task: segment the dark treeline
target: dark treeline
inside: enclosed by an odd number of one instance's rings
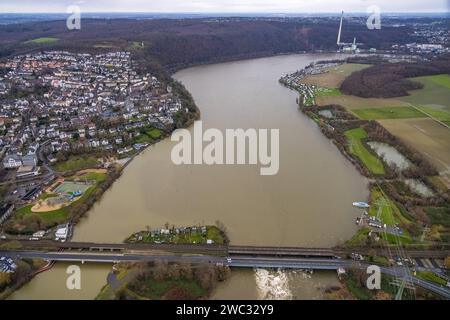
[[[64,21],[56,21],[0,26],[0,55],[5,56],[11,54],[23,53],[38,49],[61,49],[73,51],[110,51],[115,48],[126,49],[133,42],[144,43],[144,49],[139,49],[169,70],[175,70],[190,65],[220,61],[303,51],[326,50],[336,50],[336,40],[339,20],[304,18],[277,20],[241,18],[224,20],[218,19],[147,20],[117,19],[108,20],[98,19],[83,19],[81,31],[68,31]],[[368,30],[365,25],[365,19],[354,19],[346,24],[342,41],[351,42],[354,36],[368,48],[388,49],[394,43],[402,44],[419,40],[414,37],[410,27],[385,27],[381,30]],[[28,43],[28,41],[40,37],[54,37],[60,40],[56,42],[47,44]]]
[[[372,97],[379,98],[384,98],[404,96],[408,95],[408,91],[417,89],[421,89],[423,85],[417,82],[406,79],[408,78],[446,73],[450,73],[450,56],[446,56],[435,60],[427,62],[407,63],[381,64],[351,74],[342,84],[340,88],[343,93],[366,98]]]
[[[300,109],[317,122],[323,133],[330,139],[331,139],[344,156],[356,167],[361,174],[367,177],[374,178],[374,174],[369,171],[362,161],[351,153],[347,137],[345,136],[345,132],[349,130],[361,127],[367,132],[367,137],[361,141],[368,151],[378,157],[371,147],[367,145],[367,142],[372,141],[382,142],[392,146],[415,165],[411,168],[401,171],[393,165],[389,165],[380,159],[384,163],[385,173],[382,178],[389,179],[394,179],[402,176],[406,178],[416,179],[425,182],[428,186],[427,179],[428,176],[434,176],[438,175],[438,171],[424,156],[408,146],[402,141],[387,130],[376,121],[360,120],[344,109],[344,107],[337,105],[329,105],[325,106],[304,107]],[[318,113],[322,110],[330,110],[333,115],[333,119],[328,119]]]

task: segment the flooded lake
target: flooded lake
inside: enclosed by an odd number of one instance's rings
[[[393,147],[385,143],[379,142],[368,142],[368,144],[376,153],[380,157],[390,166],[394,165],[401,170],[405,170],[411,166],[411,162],[404,156]]]
[[[427,185],[420,181],[415,179],[405,179],[405,184],[409,186],[411,189],[411,190],[420,195],[426,197],[431,197],[435,194],[433,192]]]
[[[215,224],[217,220],[225,225],[232,244],[280,246],[333,246],[350,238],[356,230],[354,220],[361,212],[352,206],[352,202],[366,200],[368,196],[367,182],[340,153],[336,147],[322,134],[316,124],[299,111],[296,102],[297,94],[277,83],[280,76],[300,69],[316,60],[333,59],[338,55],[314,55],[306,54],[274,57],[195,67],[178,72],[174,77],[182,82],[192,94],[200,110],[204,129],[215,128],[220,130],[241,128],[280,129],[280,170],[275,176],[260,176],[258,166],[240,165],[185,165],[177,166],[172,163],[170,155],[175,143],[165,140],[151,147],[135,159],[124,171],[121,177],[76,227],[73,241],[121,242],[132,233],[150,227],[162,227],[166,222],[178,226],[188,226],[196,224]],[[319,288],[336,282],[335,273],[323,272],[306,277],[301,273],[259,270],[233,271],[232,278],[219,286],[212,298],[268,298],[275,297],[300,299],[307,298],[320,298]],[[104,284],[111,266],[82,265],[82,276],[88,279],[82,290],[76,293],[68,293],[64,286],[67,275],[63,272],[65,264],[58,264],[56,268],[39,276],[12,296],[13,299],[68,299],[77,298],[92,299]]]

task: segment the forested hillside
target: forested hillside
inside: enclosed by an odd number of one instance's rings
[[[112,20],[98,19],[83,19],[81,30],[71,31],[67,30],[65,21],[43,22],[0,26],[0,57],[12,54],[23,53],[38,49],[60,49],[76,51],[109,51],[116,48],[125,49],[134,49],[137,53],[141,51],[152,58],[154,62],[163,65],[166,69],[173,70],[189,65],[203,63],[303,51],[326,50],[336,50],[336,43],[338,20],[305,18],[277,20],[265,19],[236,18],[225,20],[221,19],[147,20],[117,19]],[[413,41],[411,29],[407,27],[385,27],[381,30],[368,30],[365,26],[365,19],[360,19],[347,24],[342,41],[352,42],[354,36],[367,47],[375,46],[380,49],[389,48],[391,44]],[[57,40],[50,43],[29,42],[44,37],[51,37]],[[139,44],[144,43],[144,48],[139,48]]]
[[[381,98],[396,97],[408,95],[408,91],[422,88],[422,84],[406,79],[409,78],[446,73],[450,73],[450,57],[446,56],[429,62],[411,63],[406,63],[384,64],[374,66],[351,74],[342,84],[340,89],[344,94],[353,95],[366,98],[372,97]]]

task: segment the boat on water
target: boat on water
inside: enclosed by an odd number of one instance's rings
[[[371,206],[365,202],[353,202],[353,206],[360,208],[368,208]]]

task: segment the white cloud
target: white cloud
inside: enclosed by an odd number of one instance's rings
[[[222,12],[226,13],[247,12],[299,13],[304,12],[338,12],[342,10],[349,12],[365,12],[368,6],[377,5],[385,12],[448,12],[450,0],[344,0],[228,0],[91,0],[87,1],[67,0],[1,0],[0,12],[65,12],[65,8],[70,5],[77,4],[86,12],[175,12]]]

